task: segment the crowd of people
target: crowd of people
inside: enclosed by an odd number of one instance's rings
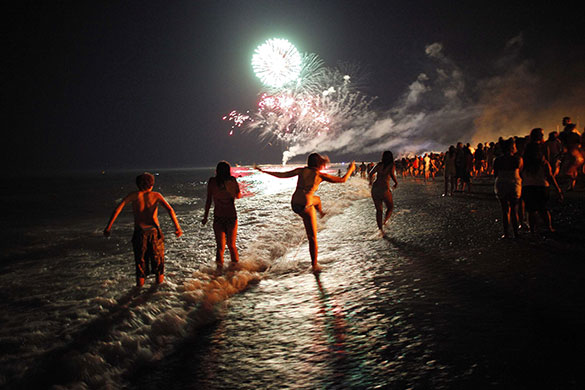
[[[469,143],[465,145],[461,142],[450,146],[445,153],[429,153],[419,156],[397,160],[397,171],[404,177],[409,176],[422,178],[426,181],[435,178],[437,174],[444,176],[444,189],[443,196],[452,196],[455,191],[471,192],[473,178],[482,177],[493,177],[495,193],[502,207],[503,237],[518,237],[518,227],[528,227],[533,234],[536,230],[538,215],[544,224],[545,230],[554,231],[547,205],[550,187],[554,188],[562,201],[564,191],[574,191],[578,176],[585,174],[585,131],[581,135],[569,116],[562,119],[563,130],[549,132],[546,140],[543,128],[533,128],[527,136],[516,136],[505,139],[501,137],[495,142],[480,143],[473,149]],[[564,184],[563,189],[559,186],[559,181]]]
[[[563,184],[564,191],[572,191],[575,187],[578,177],[585,175],[585,130],[581,135],[570,117],[563,117],[562,122],[563,131],[551,131],[546,138],[543,128],[534,128],[527,136],[500,137],[497,141],[480,143],[474,148],[469,144],[458,143],[449,147],[447,151],[439,153],[433,152],[396,159],[394,166],[397,174],[403,178],[412,177],[426,181],[435,180],[435,176],[444,176],[444,189],[443,196],[453,196],[454,192],[471,192],[473,178],[494,178],[494,191],[502,207],[503,237],[518,237],[518,227],[529,228],[531,232],[535,233],[539,215],[546,230],[553,231],[550,214],[547,208],[550,187],[554,188],[562,201],[564,195],[558,181]],[[359,172],[362,178],[367,178],[375,164],[362,162],[354,174]],[[381,219],[377,204],[378,221]],[[384,225],[388,218],[382,218]]]
[[[384,227],[391,217],[394,205],[390,183],[392,179],[394,189],[398,185],[396,174],[421,178],[426,182],[441,173],[444,177],[444,196],[452,196],[455,191],[471,192],[472,177],[493,177],[495,194],[501,204],[504,238],[512,237],[518,237],[518,230],[523,224],[526,214],[531,232],[535,234],[538,214],[549,232],[553,231],[550,214],[547,205],[550,186],[554,188],[562,201],[563,193],[556,177],[566,178],[566,191],[574,190],[578,175],[585,175],[585,132],[580,134],[569,117],[564,117],[562,133],[550,132],[545,142],[543,128],[535,128],[525,137],[518,136],[478,145],[474,150],[470,144],[457,143],[442,153],[432,153],[395,160],[391,151],[384,151],[380,163],[363,163],[358,168],[353,161],[342,176],[341,170],[336,177],[322,172],[329,162],[328,158],[315,153],[309,155],[306,166],[283,172],[265,170],[255,165],[255,170],[279,178],[297,177],[297,185],[291,199],[291,208],[303,221],[308,241],[312,268],[315,273],[319,273],[316,215],[324,215],[320,198],[315,194],[321,182],[343,183],[355,173],[370,181],[372,199],[376,212],[376,222],[381,235],[385,236]],[[132,204],[135,226],[132,241],[136,266],[136,285],[143,286],[147,274],[154,273],[156,284],[164,281],[164,239],[158,220],[158,205],[162,205],[168,212],[174,224],[177,237],[183,234],[174,211],[162,195],[153,191],[154,176],[146,173],[135,178],[138,190],[127,195],[115,209],[104,230],[104,235],[109,236],[113,224],[125,205]],[[216,240],[216,261],[221,268],[226,244],[233,264],[239,261],[236,240],[238,224],[235,202],[241,195],[237,179],[231,175],[231,166],[222,160],[216,167],[216,176],[210,178],[207,185],[207,196],[202,224],[206,225],[212,202],[214,206],[213,229]]]

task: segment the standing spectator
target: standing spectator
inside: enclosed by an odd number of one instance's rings
[[[431,166],[431,159],[427,152],[426,154],[425,152],[423,159],[424,179],[425,182],[427,182],[430,176]]]
[[[520,173],[523,167],[523,161],[521,157],[516,155],[516,146],[513,138],[511,138],[504,143],[503,150],[504,154],[496,158],[494,162],[494,172],[495,180],[494,189],[501,206],[502,212],[502,219],[504,234],[502,238],[509,238],[509,226],[511,223],[514,238],[518,238],[518,222],[517,205],[521,196],[522,184]]]
[[[581,135],[577,132],[575,124],[568,123],[563,131],[559,136],[563,144],[563,153],[561,161],[561,166],[560,170],[563,175],[568,177],[569,181],[568,192],[574,189],[579,170],[584,163],[585,157],[581,145]]]
[[[451,145],[448,150],[444,157],[444,173],[445,185],[443,197],[448,195],[453,197],[453,192],[455,188],[457,179],[456,180],[456,175],[455,154],[456,156],[455,147]],[[448,191],[449,183],[450,185],[449,193]]]
[[[485,169],[486,156],[485,153],[484,148],[482,143],[479,143],[476,150],[474,155],[475,171],[475,176],[479,176],[483,174]]]
[[[552,171],[554,176],[558,175],[560,164],[560,157],[562,153],[562,144],[560,140],[556,131],[554,131],[549,133],[549,137],[545,143],[545,157],[551,166]]]
[[[546,228],[549,232],[553,232],[550,213],[547,207],[547,203],[549,198],[549,187],[551,183],[554,186],[562,200],[563,196],[562,192],[555,178],[552,174],[550,164],[545,160],[537,143],[529,143],[526,147],[524,155],[524,166],[522,172],[522,198],[525,203],[525,208],[529,215],[529,221],[531,234],[536,232],[536,214],[538,213],[544,223]]]
[[[463,184],[462,189],[464,192],[467,187],[467,192],[471,194],[471,173],[473,169],[473,154],[470,149],[470,144],[465,144],[467,145],[463,148],[464,154],[464,159],[465,163],[464,170],[464,174],[462,180]]]
[[[466,165],[465,159],[465,155],[462,143],[458,142],[456,145],[455,156],[456,180],[456,187],[455,191],[459,190],[460,183],[463,188],[463,179],[465,175]]]
[[[365,162],[362,162],[359,168],[360,176],[361,178],[365,179],[366,177],[366,172],[367,168]]]
[[[417,156],[415,156],[413,161],[412,164],[412,176],[418,176],[419,166],[419,160]]]
[[[494,142],[490,142],[488,147],[486,147],[486,156],[487,166],[486,173],[491,176],[493,168],[493,164],[495,157],[494,152],[495,144]]]

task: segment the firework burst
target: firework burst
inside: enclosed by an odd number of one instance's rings
[[[265,85],[265,89],[260,93],[256,111],[241,113],[235,110],[222,119],[233,122],[230,134],[236,129],[256,132],[260,137],[268,142],[278,140],[287,147],[298,146],[321,137],[333,137],[340,132],[362,121],[370,114],[369,107],[373,99],[361,93],[355,86],[359,84],[352,74],[346,73],[347,66],[334,69],[325,67],[323,61],[315,54],[298,55],[301,60],[299,66],[288,66],[296,62],[296,54],[284,43],[271,39],[257,49],[252,61],[255,72]],[[269,58],[284,59],[287,65],[276,67],[274,72],[269,69]],[[294,67],[292,72],[282,70]]]
[[[252,66],[254,71],[257,76],[266,86],[278,88],[297,80],[302,68],[302,59],[301,55],[293,44],[284,39],[270,39],[257,48],[252,58]]]

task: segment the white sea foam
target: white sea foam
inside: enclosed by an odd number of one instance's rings
[[[163,194],[172,206],[180,206],[179,217],[183,222],[184,236],[178,239],[172,236],[173,227],[166,215],[159,216],[166,235],[166,282],[157,287],[132,288],[134,268],[129,240],[132,230],[132,222],[129,214],[117,221],[111,239],[101,238],[101,227],[90,226],[86,231],[76,233],[79,238],[72,242],[71,236],[49,229],[42,233],[54,239],[49,245],[40,243],[28,249],[41,252],[37,260],[4,265],[0,281],[12,303],[0,316],[3,326],[0,332],[0,341],[6,352],[0,358],[0,387],[30,377],[33,371],[52,367],[54,353],[58,357],[57,372],[43,374],[57,379],[54,388],[64,389],[122,387],[124,375],[128,370],[159,360],[168,354],[176,343],[191,336],[201,326],[215,320],[221,313],[222,306],[231,297],[265,280],[288,274],[307,273],[310,268],[307,242],[302,222],[290,209],[290,198],[295,184],[295,180],[279,180],[259,173],[239,178],[243,186],[248,185],[248,195],[238,201],[240,262],[235,266],[229,266],[229,255],[226,250],[226,264],[221,271],[216,270],[214,262],[215,243],[211,226],[201,226],[202,204],[199,198],[173,194]],[[370,197],[367,182],[354,177],[346,185],[323,183],[319,192],[327,215],[318,221],[319,234],[327,230],[329,223],[352,203]],[[69,228],[83,225],[84,215],[72,217]],[[326,255],[322,257],[324,265],[334,260]],[[50,251],[52,246],[66,249]],[[108,216],[105,212],[102,220],[104,224]]]

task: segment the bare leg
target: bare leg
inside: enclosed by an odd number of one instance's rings
[[[517,206],[518,213],[518,217],[519,225],[522,229],[526,229],[525,218],[526,220],[525,204],[523,200],[519,198],[518,203],[518,208]]]
[[[567,189],[567,191],[573,191],[576,183],[577,175],[577,171],[575,168],[575,171],[570,174],[569,177],[569,185]]]
[[[500,203],[502,211],[502,220],[504,233],[503,238],[508,238],[509,236],[508,229],[509,231],[510,217],[510,207],[508,201],[504,200],[500,200]]]
[[[443,196],[447,196],[448,192],[448,189],[449,177],[445,172],[444,183],[444,192]]]
[[[383,226],[387,223],[391,216],[393,211],[393,200],[392,193],[388,190],[383,201],[386,206],[386,212],[384,217]]]
[[[514,201],[510,201],[510,212],[512,228],[514,237],[517,238],[518,236],[518,221],[517,206],[517,202],[515,199]]]
[[[216,248],[216,263],[219,265],[223,265],[223,257],[225,249],[226,241],[225,232],[220,224],[214,223],[213,226],[216,242],[217,247]]]
[[[377,199],[373,199],[376,211],[376,220],[378,228],[381,232],[383,234],[384,234],[383,225],[383,201]]]
[[[322,209],[322,205],[321,200],[319,196],[313,195],[313,198],[312,203],[314,207],[319,213],[322,218],[325,214]]]
[[[528,214],[529,218],[530,232],[534,234],[536,231],[536,212],[532,211],[531,210]]]
[[[552,227],[552,225],[550,213],[548,210],[544,209],[545,210],[539,210],[539,214],[549,232],[554,232],[554,230]]]
[[[316,234],[317,230],[316,213],[314,207],[310,207],[305,210],[301,216],[303,220],[309,244],[309,248],[311,260],[312,267],[314,272],[318,272],[320,268],[317,261],[318,249],[317,237]]]
[[[228,249],[230,253],[231,262],[236,263],[239,261],[239,255],[236,246],[236,241],[238,224],[237,219],[232,229],[230,229],[226,232]]]

